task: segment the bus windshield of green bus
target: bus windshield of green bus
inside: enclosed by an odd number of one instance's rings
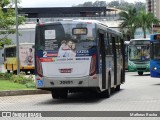
[[[92,25],[94,24],[82,24],[77,23],[71,24],[61,24],[61,22],[59,22],[55,24],[44,25],[38,26],[36,29],[36,49],[43,50],[48,50],[57,51],[60,49],[72,49],[77,50],[88,49],[96,45],[95,39],[96,33],[93,32],[95,28],[96,27]]]
[[[153,55],[154,59],[160,59],[160,43],[154,43],[154,45],[153,50],[154,48],[153,52],[154,50]]]
[[[129,59],[132,61],[146,61],[150,60],[150,49],[149,44],[147,45],[130,45],[129,48]]]

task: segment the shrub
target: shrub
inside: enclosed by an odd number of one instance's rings
[[[10,80],[10,78],[11,78],[13,74],[11,73],[0,73],[0,78],[8,80]]]
[[[36,86],[34,82],[29,82],[24,85],[28,88],[35,88]]]
[[[1,78],[12,81],[13,82],[21,84],[25,84],[27,88],[35,88],[35,84],[34,80],[33,75],[29,75],[29,77],[24,76],[27,75],[23,72],[22,71],[19,75],[15,75],[11,73],[0,73],[0,78]]]
[[[4,73],[0,72],[0,78],[4,78]]]

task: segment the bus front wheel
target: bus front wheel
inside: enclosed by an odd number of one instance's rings
[[[7,73],[10,73],[10,70],[7,70]]]
[[[139,75],[143,75],[143,72],[138,72]]]

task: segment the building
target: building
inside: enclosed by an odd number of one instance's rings
[[[160,4],[160,0],[146,0],[146,11],[149,12],[153,13],[155,16],[156,17],[159,19],[160,19],[160,6],[159,8]]]
[[[40,8],[22,8],[18,9],[19,14],[23,14],[27,16],[27,18],[43,18],[60,17],[108,17],[110,16],[113,11],[114,15],[116,15],[116,11],[115,9],[111,9],[104,7],[44,7]]]

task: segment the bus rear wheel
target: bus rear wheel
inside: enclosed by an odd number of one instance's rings
[[[17,74],[17,70],[15,70],[14,69],[13,74]]]
[[[7,70],[7,73],[10,73],[10,70]]]
[[[116,91],[120,91],[120,85],[117,85],[115,89]]]
[[[143,72],[138,72],[139,75],[143,75]]]
[[[66,90],[62,90],[64,89],[60,90],[54,90],[50,93],[52,93],[52,98],[55,99],[60,99],[58,98],[66,99],[68,95],[68,91]]]

